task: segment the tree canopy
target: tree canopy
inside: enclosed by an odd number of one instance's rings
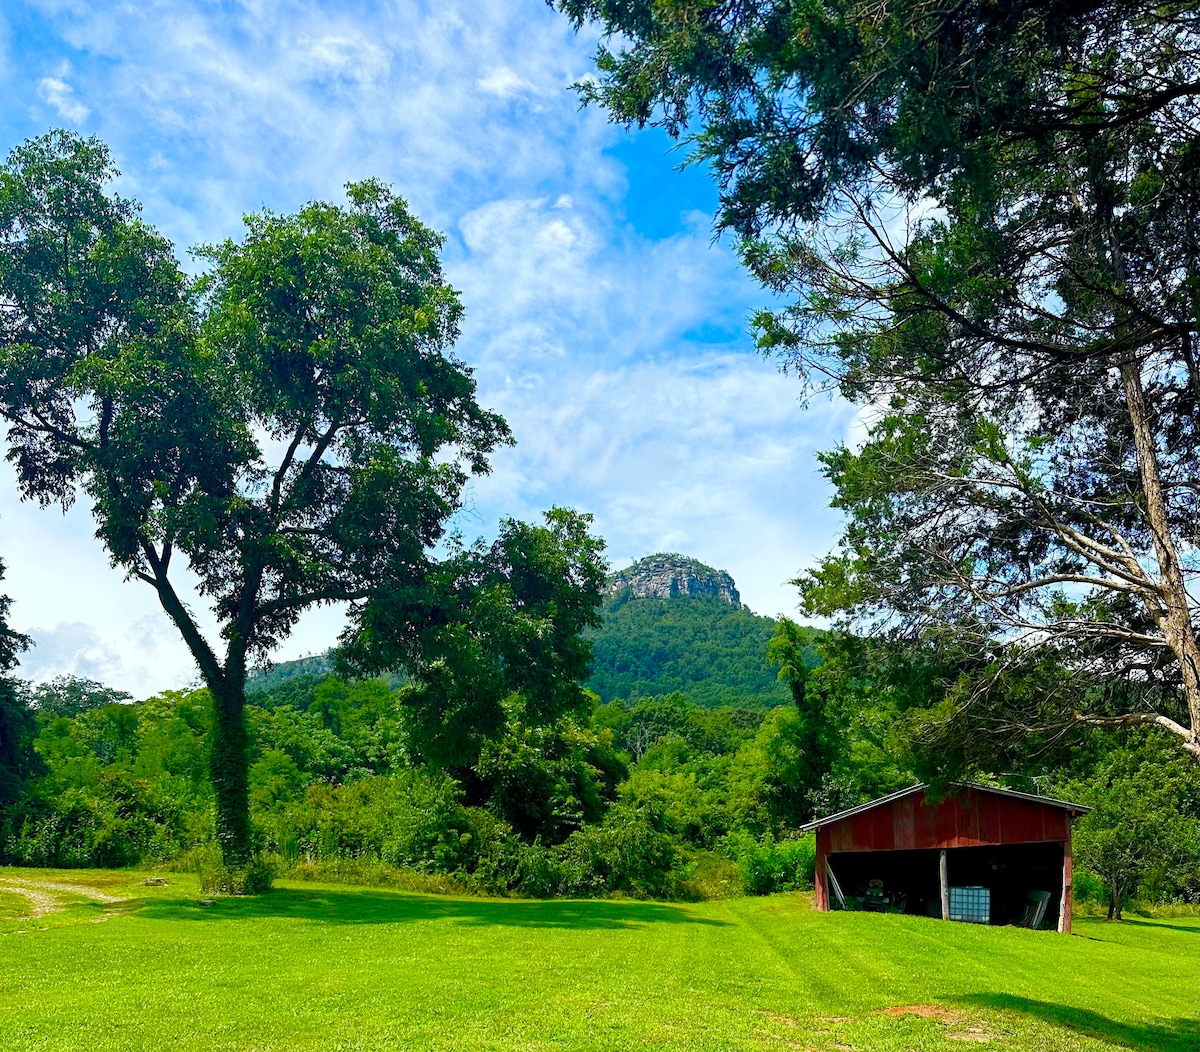
[[[501,737],[510,721],[532,728],[552,728],[560,719],[584,717],[591,701],[581,684],[591,667],[591,646],[581,633],[599,623],[598,609],[604,579],[603,542],[589,533],[591,516],[558,507],[545,514],[542,526],[506,520],[495,542],[466,545],[452,537],[449,552],[416,588],[382,589],[362,610],[343,638],[341,660],[348,669],[370,673],[403,666],[410,678],[400,696],[409,714],[415,752],[422,759],[459,771],[475,766],[485,740]]]
[[[809,613],[846,616],[858,627],[940,649],[946,658],[945,704],[925,731],[955,734],[964,763],[992,749],[971,727],[1011,737],[1093,723],[1150,724],[1166,730],[1200,762],[1200,653],[1195,632],[1200,371],[1197,361],[1200,213],[1200,28],[1194,4],[1130,2],[933,5],[917,2],[825,4],[770,0],[673,4],[564,0],[557,5],[579,24],[594,17],[620,44],[599,53],[600,79],[582,90],[623,122],[655,122],[692,141],[695,159],[710,163],[722,185],[719,225],[737,235],[746,264],[783,303],[755,319],[762,347],[817,388],[830,385],[862,407],[866,441],[823,457],[848,522],[837,551],[799,581]],[[1075,674],[1075,686],[1018,706],[1004,680],[1049,652]]]
[[[63,674],[33,686],[29,692],[29,703],[39,714],[70,717],[111,704],[127,703],[133,700],[129,693],[108,687],[97,681],[69,674]]]
[[[313,604],[344,602],[356,610],[381,591],[418,583],[469,474],[486,472],[488,453],[509,438],[503,419],[477,405],[472,374],[451,352],[463,308],[443,276],[438,256],[441,238],[413,217],[402,200],[377,181],[349,184],[347,206],[315,202],[286,217],[265,211],[247,217],[245,238],[202,248],[197,255],[209,267],[196,282],[183,275],[169,242],[138,217],[136,205],[111,191],[116,171],[104,144],[57,131],[15,149],[0,171],[0,405],[22,494],[43,504],[71,505],[80,489],[90,500],[99,538],[115,564],[152,587],[191,651],[215,701],[212,759],[221,841],[231,860],[243,860],[250,851],[243,709],[247,660],[269,652]],[[221,640],[208,640],[177,587],[179,564],[186,563],[219,620]]]

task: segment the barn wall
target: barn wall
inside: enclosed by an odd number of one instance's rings
[[[916,793],[847,818],[822,829],[828,831],[827,852],[936,849],[1052,841],[1063,842],[1069,839],[1069,813],[1064,809],[998,795],[968,791],[934,804],[927,804],[920,793]]]

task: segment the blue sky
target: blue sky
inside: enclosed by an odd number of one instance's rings
[[[107,140],[122,170],[121,191],[142,201],[145,217],[185,250],[193,244],[238,235],[242,213],[265,206],[286,212],[313,198],[339,200],[345,181],[374,175],[392,182],[422,219],[446,233],[445,263],[468,311],[458,354],[476,370],[482,402],[507,416],[518,444],[495,457],[492,476],[474,483],[457,525],[467,536],[492,533],[502,515],[531,518],[554,503],[592,511],[614,568],[659,549],[681,551],[731,572],[751,608],[770,614],[795,612],[789,578],[830,546],[838,528],[814,454],[848,436],[854,410],[830,402],[801,407],[798,386],[755,352],[746,319],[766,298],[742,272],[728,244],[712,239],[715,189],[702,169],[676,170],[682,157],[658,131],[631,133],[580,107],[568,85],[589,74],[595,42],[537,0],[418,3],[293,2],[10,0],[0,12],[0,146],[8,148],[51,127],[66,126]],[[38,640],[20,674],[40,679],[63,671],[92,676],[140,695],[192,681],[195,670],[148,589],[109,568],[83,505],[64,516],[17,503],[10,473],[0,474],[0,553],[7,563],[14,624]],[[277,656],[284,659],[324,648],[338,632],[339,610],[309,615]]]

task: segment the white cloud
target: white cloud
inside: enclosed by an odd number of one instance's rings
[[[717,353],[680,368],[673,362],[637,362],[597,373],[584,369],[552,370],[539,375],[539,384],[509,387],[491,400],[519,424],[518,445],[496,457],[493,475],[472,485],[477,517],[469,525],[484,526],[496,508],[530,518],[552,503],[566,503],[596,513],[598,532],[608,540],[610,560],[618,566],[656,550],[679,550],[732,572],[749,606],[766,613],[794,612],[795,593],[786,581],[827,548],[837,519],[826,506],[827,487],[819,474],[813,453],[840,438],[853,410],[829,403],[800,414],[796,387],[781,379],[769,365],[746,354]]]
[[[17,675],[39,683],[63,673],[100,681],[108,685],[134,693],[141,691],[149,680],[162,675],[164,658],[170,662],[170,640],[163,640],[161,625],[153,619],[141,619],[133,624],[128,637],[121,638],[104,634],[91,624],[83,622],[58,623],[54,628],[33,627],[29,632],[35,645],[24,654]],[[169,685],[183,685],[194,676],[194,668],[172,668]]]
[[[506,66],[500,66],[492,69],[487,74],[476,81],[476,86],[484,93],[504,99],[510,99],[535,91],[533,85],[516,74],[513,70]]]
[[[63,120],[76,125],[82,124],[90,114],[90,109],[76,96],[75,89],[67,82],[59,77],[44,77],[38,81],[38,95],[54,109]]]

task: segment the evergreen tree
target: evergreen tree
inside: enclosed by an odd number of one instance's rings
[[[1094,3],[800,3],[793,0],[720,0],[706,4],[559,0],[577,24],[594,17],[622,46],[599,52],[600,79],[582,89],[620,120],[686,135],[723,184],[719,224],[738,235],[746,264],[785,305],[756,319],[762,345],[817,387],[828,383],[861,407],[870,433],[861,449],[837,448],[823,458],[848,522],[837,551],[800,581],[805,608],[940,651],[951,670],[939,715],[959,739],[997,726],[1007,735],[1029,730],[1028,709],[1007,711],[1006,677],[1050,651],[1078,677],[1075,687],[1044,700],[1034,730],[1053,732],[1084,724],[1155,725],[1200,763],[1200,643],[1193,620],[1197,567],[1196,499],[1200,486],[1200,376],[1196,290],[1200,287],[1200,15],[1193,4],[1116,0]],[[1145,689],[1089,689],[1120,680]]]

